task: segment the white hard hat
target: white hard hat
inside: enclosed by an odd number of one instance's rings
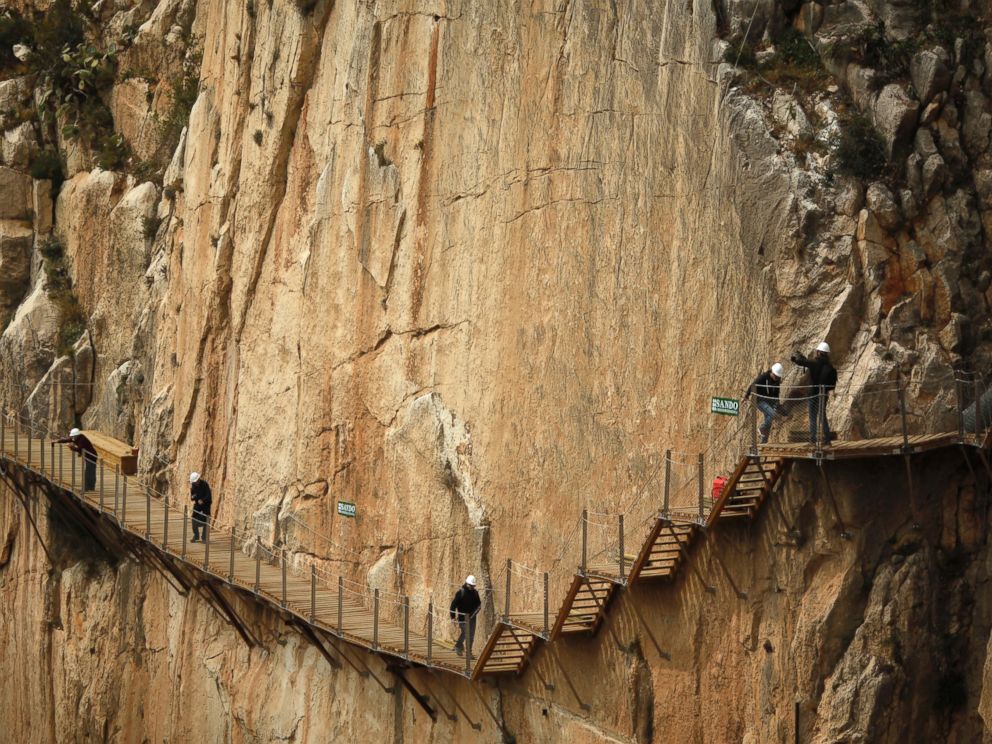
[[[474,575],[468,575],[465,581],[465,584],[469,586],[474,587],[476,586],[476,579]]]
[[[771,372],[777,377],[781,378],[784,371],[783,366],[779,363],[774,363],[771,368]]]
[[[197,482],[200,478],[200,474],[196,472],[191,472],[189,478],[191,484]]]
[[[824,341],[819,344],[816,348],[817,351],[825,353],[830,353],[830,347],[828,343]]]
[[[81,435],[82,431],[78,428],[72,428],[69,433],[70,438],[71,437],[75,437]]]

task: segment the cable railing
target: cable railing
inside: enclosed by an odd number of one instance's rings
[[[742,406],[742,416],[729,418],[700,453],[668,450],[656,456],[650,471],[625,499],[615,498],[612,510],[587,506],[572,533],[561,541],[561,552],[549,572],[508,559],[479,590],[484,600],[481,620],[493,609],[490,624],[516,624],[526,615],[526,628],[547,639],[556,608],[549,597],[571,580],[576,564],[580,573],[608,568],[622,583],[654,520],[705,525],[720,496],[719,482],[743,462],[788,449],[789,456],[823,458],[851,443],[871,440],[886,452],[908,452],[927,437],[952,435],[958,442],[983,443],[992,427],[992,393],[982,375],[960,373],[886,380],[850,390],[830,391],[797,385],[785,386],[778,401],[765,401],[756,396]],[[375,649],[410,658],[410,633],[425,636],[428,659],[449,648],[458,627],[451,622],[446,603],[436,604],[432,592],[399,593],[330,569],[331,558],[289,545],[284,533],[282,543],[268,544],[257,532],[237,526],[232,513],[223,521],[210,515],[202,547],[193,556],[188,535],[193,515],[186,500],[125,475],[98,457],[94,462],[96,485],[88,489],[86,467],[63,446],[55,445],[48,417],[34,404],[1,415],[0,450],[11,451],[3,439],[12,435],[14,457],[64,489],[87,501],[123,528],[225,580],[265,597],[283,608],[342,637],[352,637]],[[293,524],[338,552],[356,569],[364,564],[363,554],[324,536],[290,513]],[[372,617],[372,633],[354,634],[346,617],[359,610]],[[402,628],[403,648],[384,648],[379,637],[384,629],[394,634]],[[431,585],[431,577],[402,568],[398,560],[393,569]],[[464,674],[472,674],[472,651],[465,655]],[[254,573],[243,574],[244,557],[254,564]],[[572,565],[564,557],[578,554]]]
[[[992,427],[992,392],[981,375],[961,372],[949,372],[925,377],[896,378],[859,386],[856,390],[833,391],[801,385],[784,386],[779,400],[771,401],[754,395],[742,404],[739,415],[728,422],[704,450],[696,454],[666,452],[661,473],[657,478],[664,486],[645,499],[642,492],[618,509],[605,511],[587,507],[582,516],[580,573],[595,571],[625,581],[633,557],[658,517],[677,523],[707,524],[729,478],[742,463],[781,451],[784,445],[792,457],[828,458],[844,442],[861,447],[866,441],[877,442],[881,451],[911,451],[915,444],[956,431],[959,441],[982,442]]]

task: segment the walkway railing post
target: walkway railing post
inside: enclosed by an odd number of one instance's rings
[[[409,600],[408,596],[403,596],[403,611],[404,615],[403,620],[404,646],[404,657],[408,660],[410,656],[409,649]]]
[[[508,558],[506,566],[505,604],[504,621],[509,623],[510,609],[511,583],[512,563],[512,559]]]
[[[378,639],[379,617],[379,609],[380,605],[379,588],[374,588],[373,605],[373,650],[378,650]]]
[[[119,469],[117,464],[115,464],[114,469],[114,515],[120,524],[119,495]],[[62,448],[60,448],[60,461],[61,459]],[[61,472],[61,461],[60,463],[60,474]]]
[[[202,523],[203,527],[202,533],[203,535],[204,549],[203,570],[208,573],[209,570],[210,538],[213,531],[210,527],[209,523],[209,519],[203,519]],[[197,517],[194,511],[194,519]]]
[[[0,427],[0,450],[6,451],[6,437],[7,419],[6,408],[4,410]]]
[[[150,489],[146,487],[145,489],[146,497],[146,529],[145,534],[146,540],[150,540],[151,534],[151,502]]]
[[[907,454],[910,450],[906,403],[905,396],[905,386],[903,381],[900,376],[898,383],[898,391],[901,425],[903,442],[902,447],[903,452]]]
[[[14,423],[14,446],[13,448],[15,461],[18,457],[19,441],[19,415],[13,415]]]
[[[257,545],[256,547],[255,554],[255,578],[253,590],[256,595],[258,594],[260,586],[260,560],[261,552]]]
[[[100,470],[99,471],[99,510],[102,514],[104,510],[104,481],[105,483],[104,472],[105,468],[104,461],[100,458],[99,463]],[[43,447],[41,451],[45,451]]]
[[[827,394],[825,386],[821,385],[818,390],[818,417],[819,421],[817,426],[818,452],[825,445],[829,445],[829,435],[827,431],[826,405],[827,401]]]
[[[963,444],[965,436],[964,409],[964,398],[962,390],[962,382],[955,377],[955,391],[957,406],[959,441]]]
[[[127,477],[125,476],[121,479],[122,483],[121,487],[122,489],[121,512],[121,522],[126,526],[127,481]]]
[[[974,432],[977,440],[981,440],[981,431],[980,412],[981,404],[980,386],[978,377],[976,376],[973,384],[974,396],[975,417]]]
[[[233,526],[230,535],[229,560],[229,565],[228,582],[233,584],[234,578],[235,547],[235,532]]]
[[[46,465],[45,454],[45,440],[43,435],[39,437],[40,463],[40,471],[42,476],[46,475],[45,469]]]
[[[584,509],[582,515],[581,537],[582,541],[581,560],[580,571],[582,575],[586,575],[587,561],[587,553],[588,531],[587,520],[588,522],[588,510]]]
[[[618,519],[619,541],[619,576],[621,580],[625,580],[625,556],[624,533],[624,515],[620,514]]]
[[[74,453],[70,456],[71,458],[71,486],[70,490],[73,495],[76,495],[76,457]],[[16,451],[15,456],[16,458]]]
[[[705,492],[704,485],[704,456],[701,452],[698,456],[698,514],[700,523],[704,522],[704,496]]]
[[[59,468],[58,481],[59,485],[62,486],[64,482],[63,480],[64,476],[64,456],[65,446],[59,446],[58,451]]]
[[[281,559],[281,583],[282,587],[281,598],[281,604],[283,608],[287,608],[287,569],[285,549],[280,551]]]
[[[169,521],[169,505],[168,498],[163,498],[163,515],[164,519],[163,524],[163,536],[162,547],[163,551],[168,551]]]
[[[338,576],[338,596],[337,619],[337,633],[339,637],[343,637],[343,576]]]
[[[465,637],[465,673],[466,677],[471,677],[471,662],[472,646],[474,642],[474,634],[471,633],[474,616],[466,616],[464,621]]]
[[[750,419],[751,450],[750,454],[754,457],[758,457],[758,429],[757,414],[758,410],[756,401],[748,407],[748,415]]]
[[[671,451],[669,448],[665,454],[665,469],[664,492],[662,515],[667,519],[669,515],[670,507],[670,497],[671,475],[672,464]]]
[[[32,446],[32,428],[29,424],[26,428],[27,428],[27,461],[26,459],[27,468],[30,469],[31,467],[31,459],[33,447]]]
[[[183,506],[183,523],[182,542],[181,557],[184,561],[186,559],[187,551],[188,523],[188,506]]]
[[[544,591],[543,604],[543,635],[546,640],[548,638],[549,630],[549,576],[548,572],[544,572],[543,577],[543,587]]]
[[[314,565],[311,565],[311,573],[310,580],[311,578],[310,607],[310,621],[312,625],[315,622],[316,616],[316,569]]]
[[[427,622],[427,662],[429,666],[432,663],[433,647],[433,599],[431,598],[428,605]]]

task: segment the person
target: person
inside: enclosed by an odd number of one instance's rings
[[[55,440],[56,444],[69,444],[71,450],[83,458],[84,466],[83,471],[84,491],[91,491],[96,489],[96,474],[97,452],[91,441],[83,434],[79,428],[72,428],[67,437]]]
[[[467,644],[469,656],[471,656],[476,624],[476,618],[481,606],[481,601],[476,586],[476,579],[474,575],[468,575],[462,587],[455,594],[450,606],[450,617],[460,625],[460,633],[454,648],[455,652],[460,656],[463,652],[463,644]]]
[[[753,392],[755,396],[755,406],[764,416],[764,420],[759,429],[760,441],[763,445],[768,441],[771,425],[774,418],[781,410],[780,397],[780,387],[783,374],[783,366],[776,362],[767,370],[758,375],[748,388],[743,399],[748,400]]]
[[[823,442],[830,443],[831,435],[825,409],[826,395],[836,387],[837,373],[829,358],[830,350],[828,343],[824,341],[817,345],[812,358],[808,358],[798,352],[794,353],[790,360],[794,363],[808,369],[810,377],[810,395],[808,400],[810,431],[810,442],[814,444],[818,443],[819,425],[822,421],[823,428]],[[821,397],[824,402],[824,411],[820,409]]]
[[[193,505],[193,515],[192,519],[193,531],[192,542],[204,542],[207,537],[207,532],[212,502],[212,495],[210,487],[206,480],[197,472],[191,472],[190,477],[190,492]]]

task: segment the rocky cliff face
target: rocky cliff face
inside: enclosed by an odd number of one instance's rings
[[[3,32],[0,240],[0,380],[6,400],[60,429],[78,421],[139,444],[142,472],[160,488],[181,491],[190,469],[207,473],[221,518],[385,589],[409,592],[420,611],[431,593],[444,597],[468,569],[487,578],[507,555],[533,567],[570,568],[570,526],[583,505],[617,505],[646,483],[659,452],[668,446],[692,452],[708,440],[705,398],[739,389],[762,366],[825,337],[832,344],[847,394],[900,373],[923,378],[955,366],[989,367],[992,188],[989,136],[992,53],[982,4],[950,8],[880,2],[728,4],[427,2],[120,2],[81,7],[39,1],[12,4]],[[543,714],[534,682],[486,694],[514,730],[647,740],[670,728],[704,740],[781,738],[799,698],[808,736],[899,739],[904,721],[924,721],[929,697],[911,685],[917,669],[882,637],[892,633],[942,671],[967,658],[963,690],[926,729],[974,740],[986,625],[969,626],[975,649],[947,640],[967,633],[951,623],[917,635],[905,614],[937,612],[948,588],[931,577],[936,541],[881,566],[879,546],[858,540],[829,547],[831,574],[813,582],[821,557],[795,563],[795,603],[754,598],[750,631],[728,640],[733,601],[667,592],[645,599],[667,616],[673,603],[695,602],[678,629],[687,652],[672,667],[640,632],[623,635],[623,651],[589,643],[612,686],[588,716],[559,688]],[[15,730],[71,737],[81,725],[95,738],[169,737],[316,740],[330,728],[344,740],[367,731],[422,739],[420,714],[354,674],[330,672],[317,654],[265,618],[267,647],[246,652],[209,610],[131,565],[84,561],[70,542],[52,575],[9,502],[2,610],[13,621],[4,653],[31,683],[16,689]],[[984,516],[965,520],[969,555],[984,555]],[[820,637],[821,610],[843,594],[833,630]],[[42,9],[63,34],[28,32],[17,18],[43,29]],[[338,498],[357,503],[357,520],[335,517]],[[68,41],[72,63],[40,64]],[[864,495],[855,479],[846,493],[852,510]],[[923,416],[934,392],[923,390],[914,405]],[[968,604],[954,619],[986,617]]]

